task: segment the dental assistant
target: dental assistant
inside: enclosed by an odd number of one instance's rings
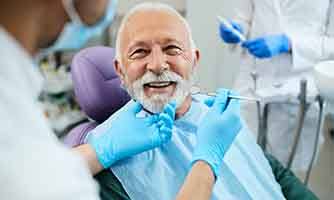
[[[0,11],[0,100],[1,127],[0,132],[0,198],[8,200],[26,200],[87,199],[91,200],[98,199],[98,190],[85,163],[79,157],[61,145],[50,129],[37,100],[42,84],[42,79],[37,67],[33,61],[33,57],[37,56],[41,51],[50,53],[55,50],[62,50],[65,41],[67,48],[75,49],[80,47],[92,36],[104,30],[110,23],[113,17],[116,1],[100,0],[93,1],[89,0],[66,1],[56,0],[6,0],[1,2]]]
[[[299,83],[302,78],[306,78],[308,82],[307,91],[310,100],[318,94],[312,75],[312,67],[322,59],[328,59],[334,52],[333,48],[327,43],[333,39],[326,36],[326,30],[328,26],[328,21],[333,12],[330,7],[330,0],[313,1],[309,0],[266,0],[262,1],[248,0],[236,0],[229,4],[233,10],[233,15],[231,19],[234,28],[246,36],[247,40],[243,42],[225,26],[220,24],[220,36],[224,42],[231,45],[230,52],[240,54],[240,71],[234,86],[242,95],[255,95],[262,98],[266,102],[287,100],[292,98],[296,103],[299,90]],[[283,162],[288,159],[292,143],[297,122],[298,107],[289,105],[274,105],[270,107],[268,127],[269,134],[268,149]],[[316,131],[316,118],[318,111],[317,107],[313,105],[308,109],[300,142],[298,148],[293,167],[304,171],[310,160]],[[258,124],[256,112],[256,105],[246,103],[241,110],[252,130],[256,130]],[[236,44],[240,44],[242,48],[235,48]]]

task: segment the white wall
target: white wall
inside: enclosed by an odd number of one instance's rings
[[[239,69],[236,58],[231,55],[227,56],[226,51],[226,46],[221,41],[218,34],[218,22],[216,18],[217,15],[222,15],[227,16],[231,13],[228,13],[229,9],[228,5],[224,5],[224,1],[220,0],[200,1],[202,0],[187,0],[186,7],[187,18],[193,31],[193,36],[198,48],[201,50],[201,60],[197,74],[198,83],[202,89],[212,91],[219,87],[225,87],[229,88],[232,87],[235,76]]]

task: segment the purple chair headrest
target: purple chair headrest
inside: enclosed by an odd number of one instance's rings
[[[90,47],[92,48],[87,48],[77,53],[73,59],[71,67],[72,78],[74,86],[74,91],[78,102],[85,113],[91,118],[99,123],[104,121],[112,114],[128,102],[130,98],[126,91],[122,89],[120,80],[115,71],[113,62],[114,58],[114,49],[107,47]]]

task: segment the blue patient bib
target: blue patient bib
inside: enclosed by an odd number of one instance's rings
[[[201,96],[193,97],[191,106],[188,112],[182,117],[176,120],[171,141],[161,147],[142,153],[117,163],[110,168],[117,177],[132,200],[171,200],[175,198],[182,185],[189,170],[192,153],[196,144],[196,138],[197,126],[203,118],[208,110],[207,106],[201,102]],[[243,200],[252,199],[259,200],[284,199],[280,186],[276,181],[269,164],[260,148],[257,144],[245,124],[241,131],[225,156],[224,161],[221,167],[221,176],[217,179],[211,199],[230,199]],[[102,131],[103,126],[98,129]]]

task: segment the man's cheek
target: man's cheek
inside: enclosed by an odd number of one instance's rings
[[[141,78],[144,75],[145,71],[140,69],[135,68],[131,68],[133,69],[128,70],[127,75],[128,73],[129,81],[132,83],[137,80]]]
[[[183,59],[178,59],[178,60],[174,62],[171,64],[171,68],[170,70],[174,72],[183,78],[187,78],[187,75],[191,73],[189,72],[192,71],[192,67],[193,67],[190,62],[190,65],[189,62]]]

